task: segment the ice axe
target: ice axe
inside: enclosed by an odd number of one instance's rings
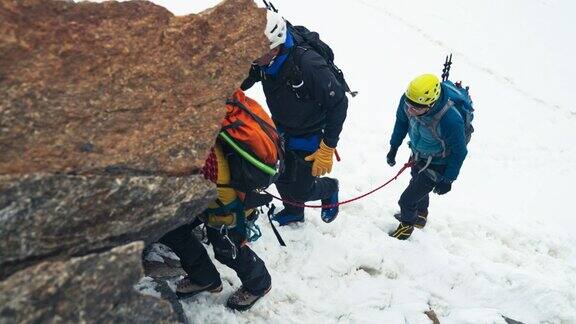
[[[446,56],[446,61],[445,59],[444,67],[442,71],[442,81],[447,81],[449,77],[450,70],[452,63],[452,52],[450,55]]]
[[[263,1],[265,5],[268,10],[271,10],[277,13],[278,11],[272,3],[268,1],[264,0]]]

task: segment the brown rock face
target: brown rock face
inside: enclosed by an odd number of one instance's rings
[[[50,0],[0,0],[0,281],[0,323],[31,322],[170,322],[176,320],[166,303],[138,294],[133,287],[141,276],[141,244],[129,244],[134,241],[152,242],[171,229],[191,221],[215,196],[215,187],[200,176],[199,171],[220,127],[220,120],[225,111],[225,100],[242,81],[252,60],[267,51],[267,41],[262,32],[265,24],[265,10],[257,8],[253,0],[228,0],[203,14],[175,17],[165,9],[145,1],[92,3]]]
[[[164,233],[178,226],[191,221],[215,196],[212,185],[199,176],[179,177],[137,176],[80,176],[35,174],[27,176],[0,176],[0,280],[20,269],[48,258],[82,255],[139,240],[154,242]]]
[[[142,170],[159,174],[184,175],[194,173],[201,166],[218,128],[218,123],[224,112],[223,102],[241,82],[251,61],[265,51],[267,42],[261,31],[266,22],[263,10],[257,8],[252,0],[227,1],[204,14],[175,17],[166,9],[144,1],[92,3],[73,3],[61,1],[31,0],[20,1],[0,0],[0,148],[0,174],[18,174],[40,172],[73,172],[81,174],[91,174],[113,166],[127,170]]]
[[[0,283],[0,323],[149,323],[172,323],[178,321],[168,302],[161,301],[153,297],[144,296],[138,293],[133,286],[125,283],[135,283],[142,277],[140,255],[144,244],[140,242],[115,248],[106,253],[94,254],[66,261],[44,262],[20,272]]]

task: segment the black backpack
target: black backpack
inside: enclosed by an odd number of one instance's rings
[[[352,91],[346,81],[342,70],[337,67],[334,62],[334,53],[330,46],[321,40],[319,34],[310,30],[303,26],[294,26],[288,22],[287,23],[289,30],[295,34],[299,35],[303,40],[304,44],[300,43],[301,44],[296,43],[297,46],[305,50],[298,55],[294,54],[294,66],[298,70],[301,57],[305,51],[307,46],[309,47],[325,59],[330,69],[336,78],[344,88],[345,91],[354,97],[359,93],[356,91]],[[297,79],[302,76],[295,76],[294,79]],[[299,74],[299,71],[295,72]]]

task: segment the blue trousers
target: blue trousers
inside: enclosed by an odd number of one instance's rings
[[[437,183],[430,175],[429,172],[436,172],[436,174],[441,175],[444,173],[446,166],[442,165],[431,165],[427,167],[428,171],[419,172],[425,163],[420,162],[413,166],[411,170],[411,175],[412,177],[409,184],[402,194],[398,203],[401,210],[401,215],[400,219],[404,223],[412,225],[415,224],[419,214],[427,214],[429,205],[429,195],[435,187]]]

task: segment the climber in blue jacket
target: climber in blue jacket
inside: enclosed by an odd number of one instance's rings
[[[395,126],[390,143],[391,147],[387,155],[387,163],[391,166],[395,165],[395,159],[397,151],[407,134],[410,139],[409,146],[412,151],[411,159],[414,163],[411,171],[412,179],[399,200],[400,212],[394,216],[400,221],[398,228],[389,235],[401,240],[409,238],[415,228],[421,228],[425,226],[428,217],[429,193],[434,192],[440,195],[445,194],[451,190],[452,184],[457,178],[464,160],[467,154],[467,143],[470,137],[469,124],[466,114],[472,114],[471,103],[467,90],[458,87],[449,81],[441,82],[435,75],[425,74],[414,79],[401,99],[397,110]],[[469,104],[471,111],[463,110],[459,107],[464,103]]]

